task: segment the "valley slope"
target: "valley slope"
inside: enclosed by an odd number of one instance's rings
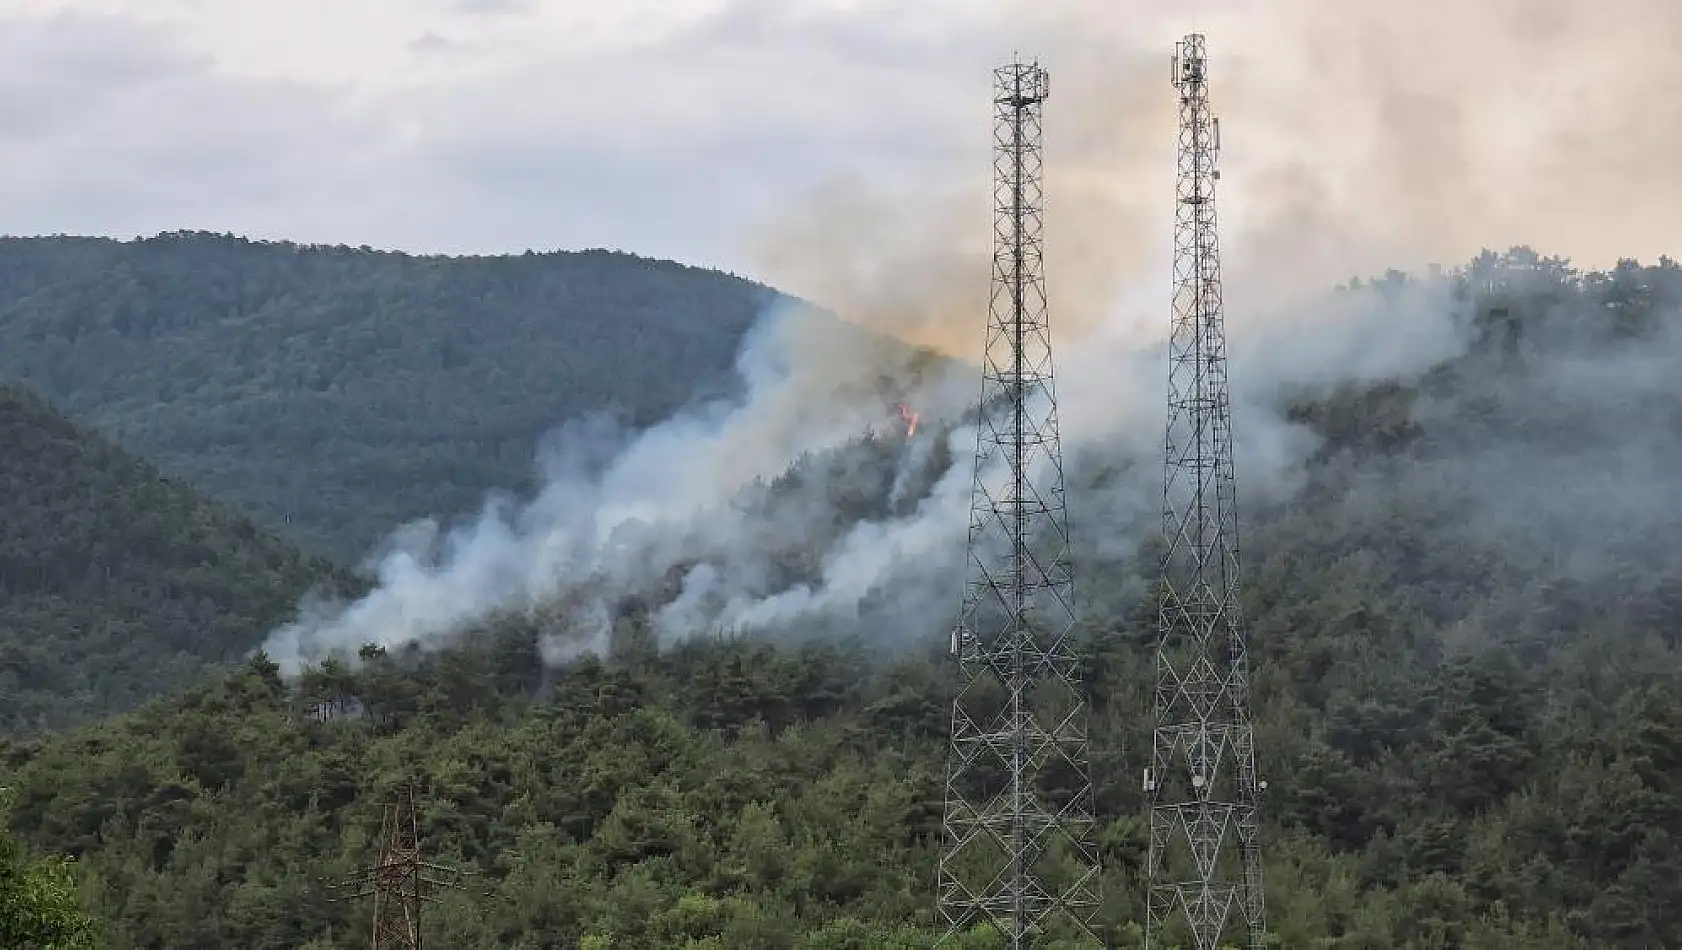
[[[0,694],[0,731],[30,730],[129,708],[148,698],[202,679],[218,664],[236,660],[256,645],[269,627],[290,615],[309,588],[354,591],[358,582],[329,561],[307,555],[230,507],[213,501],[64,418],[32,392],[16,385],[0,385]]]

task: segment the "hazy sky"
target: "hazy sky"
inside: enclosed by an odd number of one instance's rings
[[[1206,0],[1190,22],[1171,0],[153,0],[0,0],[0,232],[141,235],[181,228],[458,253],[606,246],[762,274],[765,242],[795,218],[870,214],[836,182],[862,183],[874,202],[987,174],[989,68],[1016,50],[1044,57],[1052,72],[1047,161],[1076,154],[1088,180],[1116,166],[1111,192],[1141,215],[1100,220],[1165,238],[1172,139],[1167,54],[1185,28],[1206,28],[1219,63],[1215,93],[1225,118],[1234,243],[1271,233],[1339,252],[1333,270],[1416,254],[1447,259],[1485,244],[1520,239],[1583,258],[1674,252],[1682,212],[1676,154],[1682,75],[1672,63],[1682,5],[1670,0],[1430,0],[1384,5],[1348,0]],[[1363,241],[1383,251],[1369,259],[1343,253]],[[1134,133],[1126,150],[1097,140]],[[987,206],[974,208],[985,240]]]

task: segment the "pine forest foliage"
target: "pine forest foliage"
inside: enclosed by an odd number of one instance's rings
[[[0,785],[16,789],[7,831],[32,853],[73,858],[83,897],[113,948],[364,948],[367,906],[332,902],[328,885],[376,856],[381,802],[406,778],[420,781],[422,832],[431,860],[475,872],[428,913],[431,945],[474,948],[928,948],[952,675],[939,631],[899,647],[835,638],[694,639],[660,650],[643,612],[620,617],[609,653],[546,670],[535,646],[545,615],[501,616],[441,654],[368,650],[357,668],[332,661],[287,684],[263,656],[130,713],[0,745]],[[1264,775],[1269,918],[1277,946],[1329,950],[1633,950],[1682,945],[1682,589],[1675,520],[1596,520],[1594,533],[1567,537],[1560,510],[1515,482],[1493,486],[1442,474],[1526,467],[1532,451],[1563,466],[1618,435],[1606,418],[1571,418],[1548,374],[1582,371],[1558,353],[1642,354],[1659,347],[1682,302],[1682,270],[1672,263],[1579,275],[1563,262],[1518,253],[1476,261],[1462,289],[1476,320],[1477,345],[1420,379],[1300,400],[1290,412],[1324,439],[1295,492],[1245,508],[1246,610],[1254,629],[1256,736]],[[1139,777],[1147,756],[1153,603],[1135,581],[1152,576],[1155,546],[1123,556],[1084,552],[1083,664],[1091,702],[1106,947],[1138,947],[1146,835]],[[1672,387],[1647,443],[1675,446],[1682,391]],[[1484,270],[1518,266],[1527,277],[1483,286]],[[1536,517],[1501,520],[1503,500]],[[982,933],[962,945],[1000,946]]]

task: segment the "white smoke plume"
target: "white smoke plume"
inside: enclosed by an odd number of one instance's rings
[[[1062,424],[1077,542],[1110,558],[1127,554],[1153,520],[1158,499],[1175,115],[1166,56],[1186,28],[1210,33],[1215,107],[1225,120],[1229,331],[1241,491],[1249,498],[1285,495],[1315,439],[1277,413],[1282,397],[1345,383],[1409,379],[1467,346],[1467,315],[1440,281],[1324,297],[1330,282],[1388,266],[1467,257],[1481,246],[1523,240],[1591,257],[1656,251],[1661,212],[1682,194],[1659,157],[1680,123],[1641,119],[1654,102],[1682,103],[1682,77],[1663,48],[1682,8],[1659,0],[1612,0],[1646,16],[1621,17],[1559,1],[1477,0],[1359,8],[1326,0],[1259,0],[1226,4],[1188,23],[1180,3],[982,4],[992,47],[1026,35],[1053,75],[1046,119],[1048,270]],[[492,505],[476,522],[445,533],[430,525],[404,531],[380,562],[378,589],[356,604],[309,610],[264,646],[286,668],[366,644],[438,646],[497,612],[559,604],[567,628],[545,647],[552,663],[602,645],[624,596],[652,596],[660,634],[671,639],[723,628],[788,628],[820,617],[855,616],[873,599],[891,604],[899,638],[937,632],[957,604],[974,434],[956,423],[976,393],[991,234],[986,140],[979,134],[891,184],[856,177],[829,183],[766,226],[762,259],[771,281],[831,307],[866,333],[812,315],[775,311],[742,345],[743,399],[695,408],[641,434],[576,422],[560,432],[547,487],[529,506]],[[849,521],[837,500],[877,475],[870,453],[838,452],[868,430],[895,431],[897,402],[912,402],[926,420],[911,446],[889,446],[890,512]],[[1520,109],[1539,64],[1592,111]],[[985,64],[965,62],[977,130],[990,121]],[[808,474],[756,508],[757,483],[777,480],[801,461]],[[806,577],[792,580],[772,552],[803,550]],[[963,363],[933,361],[898,341],[928,345]],[[776,30],[784,7],[757,7]],[[1567,113],[1593,126],[1560,127]]]
[[[268,639],[264,649],[285,668],[363,646],[437,645],[497,612],[563,602],[574,628],[548,648],[557,659],[604,635],[622,598],[652,593],[680,566],[686,569],[679,595],[658,614],[670,637],[753,622],[787,611],[755,604],[775,581],[768,556],[833,532],[835,480],[861,474],[830,470],[824,480],[781,491],[775,504],[743,518],[756,484],[777,479],[803,458],[830,452],[870,431],[889,432],[903,425],[895,406],[913,399],[927,418],[954,417],[970,397],[971,385],[952,365],[802,308],[784,305],[768,315],[745,340],[737,367],[746,388],[743,398],[700,406],[641,433],[624,433],[603,420],[583,420],[564,427],[552,441],[545,489],[524,507],[496,500],[472,523],[444,533],[431,521],[400,530],[378,561],[376,590],[355,604],[335,608],[316,605]],[[823,569],[847,590],[869,584],[846,547],[863,543],[848,539]],[[878,540],[912,557],[944,538],[895,533],[884,525]],[[922,507],[936,508],[955,497],[944,481]],[[828,595],[812,592],[806,602],[815,606]]]

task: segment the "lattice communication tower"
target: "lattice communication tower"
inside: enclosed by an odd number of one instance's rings
[[[336,886],[344,888],[356,888],[356,892],[337,899],[346,900],[373,897],[373,950],[419,950],[422,946],[421,907],[437,900],[428,892],[434,888],[459,886],[459,872],[422,860],[413,785],[406,784],[400,788],[394,801],[386,804],[381,833],[381,854],[378,863]]]
[[[1098,900],[1087,728],[1071,640],[1074,631],[1073,592],[1042,256],[1041,111],[1048,92],[1048,75],[1038,64],[1015,63],[995,70],[995,242],[963,605],[951,639],[961,681],[953,704],[942,849],[938,873],[938,910],[953,933],[990,924],[1016,949],[1059,936],[1088,936]]]
[[[1163,528],[1166,546],[1161,590],[1152,764],[1143,776],[1150,821],[1147,947],[1167,947],[1186,941],[1199,950],[1215,950],[1234,930],[1242,930],[1251,949],[1263,946],[1265,917],[1261,875],[1257,776],[1249,710],[1249,662],[1244,621],[1238,603],[1239,555],[1215,204],[1220,129],[1209,108],[1204,35],[1190,33],[1177,46],[1172,75],[1181,102]]]

